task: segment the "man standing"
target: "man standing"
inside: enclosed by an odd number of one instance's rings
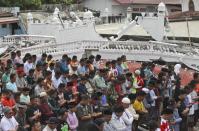
[[[112,114],[112,118],[110,122],[111,125],[115,131],[128,131],[127,129],[127,125],[126,127],[124,120],[123,122],[122,116],[124,112],[124,108],[121,106],[116,106],[114,109],[114,113]]]
[[[1,119],[0,126],[2,130],[3,131],[17,131],[18,129],[18,123],[14,117],[13,118],[13,113],[11,109],[9,107],[5,107],[3,110],[4,113],[4,117]]]
[[[133,120],[134,120],[133,116],[130,111],[129,109],[130,103],[130,99],[126,97],[127,98],[123,98],[122,101],[122,103],[124,110],[122,117],[122,118],[125,123],[127,127],[126,129],[127,131],[131,131],[132,129]]]

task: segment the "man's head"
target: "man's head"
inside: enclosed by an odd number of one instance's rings
[[[17,49],[16,54],[19,58],[21,56],[21,52],[22,51],[18,50]]]
[[[77,111],[76,104],[70,104],[68,107],[71,112],[76,112]]]
[[[156,82],[154,80],[150,80],[152,81],[149,81],[148,86],[149,89],[151,90],[155,88]]]
[[[143,91],[141,91],[137,93],[137,100],[139,101],[143,101],[147,94]]]
[[[52,72],[51,71],[47,71],[46,74],[46,79],[47,79],[51,80],[52,76]]]
[[[99,69],[99,74],[101,77],[105,77],[107,73],[108,72],[104,69]]]
[[[121,58],[124,63],[126,60],[126,56],[124,55],[122,55]]]
[[[187,92],[183,89],[181,90],[180,90],[178,98],[182,101],[184,100],[187,94]]]
[[[12,83],[16,82],[16,74],[11,74],[10,76],[10,80]]]
[[[12,91],[7,89],[3,90],[3,95],[8,99],[10,99],[12,95]]]
[[[117,61],[116,60],[112,60],[111,63],[112,68],[115,69]]]
[[[128,97],[130,100],[132,104],[133,104],[136,99],[136,94],[129,94]]]
[[[81,58],[83,59],[80,59],[80,65],[83,66],[85,65],[85,59]]]
[[[62,60],[67,61],[68,60],[68,56],[69,55],[65,54],[62,56]]]
[[[81,104],[84,105],[88,105],[90,101],[90,100],[89,96],[85,95],[82,95],[81,98]]]
[[[39,101],[38,96],[32,96],[30,97],[31,105],[36,106],[40,105],[39,104]]]
[[[136,76],[140,76],[141,73],[140,70],[136,70],[134,75]]]
[[[11,108],[9,107],[5,107],[3,108],[3,112],[5,116],[5,117],[9,119],[12,118],[13,114],[13,112]]]
[[[45,54],[44,52],[41,57],[41,60],[44,61],[46,60],[47,56],[46,52]]]
[[[120,65],[122,64],[122,60],[119,56],[119,58],[117,58],[117,64]]]
[[[41,131],[41,123],[38,121],[33,121],[32,126],[32,131]]]
[[[50,117],[48,121],[47,122],[49,128],[53,130],[57,127],[58,121],[59,120],[55,117]]]
[[[111,120],[112,116],[112,110],[110,109],[106,109],[103,113],[103,117],[106,122],[109,122]]]
[[[29,57],[28,57],[27,61],[28,59],[28,63],[32,63],[32,56],[31,56]]]
[[[27,88],[23,88],[23,94],[26,96],[28,96],[30,91],[30,89],[26,87]]]
[[[89,59],[91,62],[92,64],[94,62],[95,56],[91,55],[90,54]]]
[[[66,87],[64,83],[60,83],[58,87],[58,91],[59,93],[63,93],[65,91],[65,87]]]
[[[165,108],[167,109],[163,109],[162,114],[163,115],[161,115],[163,119],[168,120],[170,120],[172,118],[173,114],[173,110],[169,108]]]
[[[81,84],[85,85],[87,82],[87,78],[85,77],[81,77]]]
[[[115,115],[119,118],[120,117],[121,117],[124,111],[124,110],[123,106],[119,105],[116,105],[114,108]]]
[[[30,69],[29,72],[29,76],[33,76],[35,70],[34,69]]]
[[[61,71],[57,70],[55,73],[55,78],[58,79],[61,77]]]
[[[124,107],[125,109],[129,107],[131,103],[130,99],[126,97],[125,96],[122,100],[123,109]]]
[[[101,55],[96,55],[95,60],[98,61],[101,59]]]
[[[24,103],[18,103],[16,106],[18,110],[18,112],[22,113],[23,115],[25,113],[27,109],[27,105]]]
[[[37,71],[41,71],[42,70],[42,66],[41,63],[37,63],[36,65],[36,69]]]
[[[42,104],[47,102],[48,96],[46,92],[42,92],[39,94],[40,100],[41,105]]]
[[[14,60],[16,56],[16,54],[13,50],[13,52],[11,52],[11,59]]]
[[[48,55],[47,57],[47,61],[48,61],[52,60],[53,56],[52,55]]]
[[[6,74],[10,74],[10,69],[7,67],[5,67],[5,72]]]

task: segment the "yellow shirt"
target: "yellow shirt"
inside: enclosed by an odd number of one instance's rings
[[[133,105],[133,108],[137,111],[145,111],[145,106],[144,108],[143,102],[141,102],[136,99]]]

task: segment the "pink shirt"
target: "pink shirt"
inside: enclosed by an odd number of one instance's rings
[[[68,113],[67,122],[68,124],[70,129],[72,130],[70,131],[76,131],[76,129],[78,126],[78,120],[76,115],[75,112],[70,112]]]

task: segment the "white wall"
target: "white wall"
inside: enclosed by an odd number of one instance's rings
[[[182,12],[190,11],[189,10],[189,1],[191,0],[181,0],[182,6]],[[199,0],[193,0],[195,8],[195,11],[199,11]]]

